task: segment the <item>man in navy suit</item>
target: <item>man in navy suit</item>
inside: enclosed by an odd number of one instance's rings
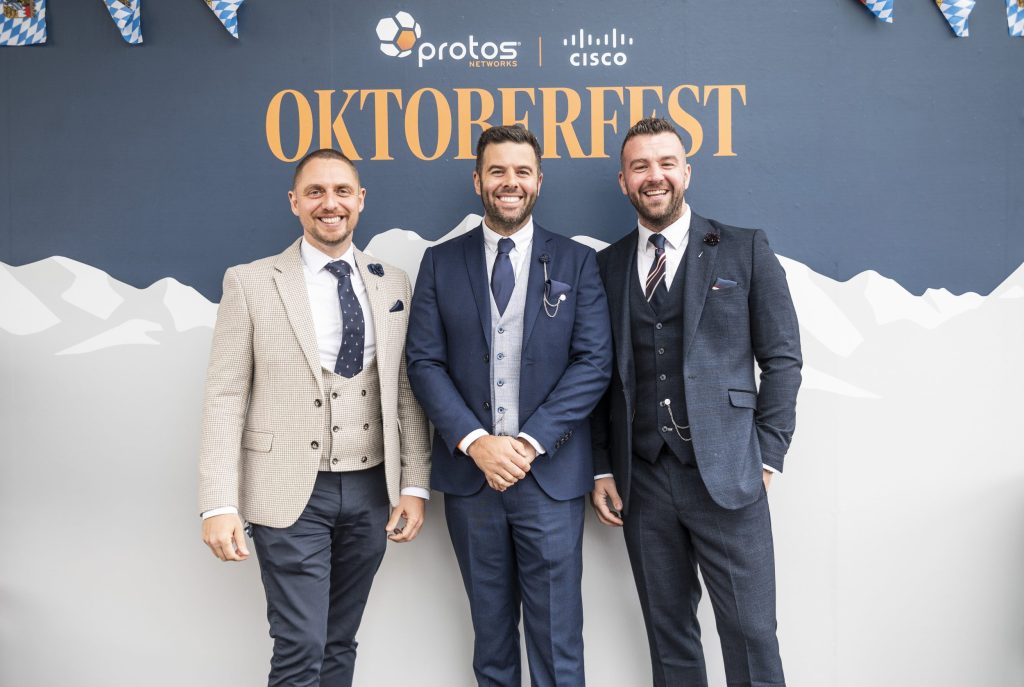
[[[647,629],[655,686],[707,686],[707,678],[696,613],[701,592],[698,567],[711,596],[729,686],[777,687],[785,684],[776,635],[774,553],[766,491],[773,473],[781,471],[794,429],[796,400],[802,364],[797,320],[783,270],[762,231],[732,227],[695,215],[683,200],[691,172],[678,132],[664,119],[644,119],[627,132],[621,152],[619,183],[638,213],[638,227],[599,254],[600,271],[609,297],[615,349],[615,372],[608,392],[593,417],[596,475],[592,500],[599,519],[607,525],[622,526]],[[760,387],[754,384],[755,361],[761,370]]]
[[[588,416],[604,393],[610,377],[612,355],[607,303],[593,250],[534,224],[531,213],[541,188],[540,147],[534,135],[520,126],[488,128],[479,138],[473,182],[485,209],[482,226],[425,251],[412,302],[407,344],[408,374],[415,394],[434,426],[432,488],[444,492],[447,524],[469,598],[475,635],[473,667],[479,686],[517,687],[521,684],[518,625],[522,605],[531,682],[537,687],[584,685],[581,582],[584,497],[593,487],[593,467]]]

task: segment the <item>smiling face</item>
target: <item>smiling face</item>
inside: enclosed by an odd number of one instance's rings
[[[346,252],[351,244],[352,235],[364,206],[365,189],[360,186],[357,175],[350,165],[341,160],[316,158],[308,161],[295,180],[294,187],[288,194],[293,214],[299,217],[306,238],[312,245],[331,257],[337,258]]]
[[[685,152],[678,137],[672,133],[659,133],[652,135],[637,135],[630,139],[623,147],[619,183],[623,193],[628,197],[646,226],[654,231],[660,231],[670,225],[681,217],[685,209],[684,198],[690,179],[690,166],[686,161]]]
[[[519,230],[527,221],[537,200],[543,177],[539,170],[539,164],[533,147],[527,143],[503,142],[486,145],[478,170],[473,173],[474,188],[483,201],[487,226],[500,234],[508,236]]]

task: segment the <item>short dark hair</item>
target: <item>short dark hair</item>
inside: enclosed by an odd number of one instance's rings
[[[535,135],[520,124],[491,127],[481,133],[477,143],[476,160],[476,172],[480,174],[484,151],[488,145],[508,142],[520,144],[528,144],[532,146],[536,156],[538,172],[540,171],[542,154],[540,145]]]
[[[357,184],[359,183],[359,173],[353,161],[339,151],[329,148],[322,148],[309,153],[302,158],[296,165],[293,176],[292,189],[294,190],[296,182],[301,172],[308,163],[315,159],[326,159],[335,160],[343,162],[349,166],[353,172],[356,178]]]
[[[675,135],[679,140],[685,151],[685,146],[679,133],[671,122],[663,118],[650,117],[638,121],[628,130],[622,143],[620,150],[620,165],[622,165],[624,149],[628,141],[637,136],[647,136],[665,133],[670,133]]]

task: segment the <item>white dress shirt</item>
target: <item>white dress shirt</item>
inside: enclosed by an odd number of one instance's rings
[[[664,280],[666,289],[670,289],[674,278],[682,261],[688,243],[691,218],[690,208],[688,204],[680,218],[660,232],[666,239],[665,247],[666,267]],[[655,232],[644,226],[643,222],[638,217],[637,268],[641,289],[645,287],[647,275],[655,259],[656,248],[649,240]],[[611,472],[595,475],[595,480],[612,476]],[[763,468],[774,474],[778,471],[763,463]]]
[[[517,284],[521,277],[523,267],[531,253],[534,230],[532,215],[523,227],[510,237],[515,244],[509,255],[510,261]],[[506,237],[490,229],[484,219],[482,223],[488,284],[497,257],[499,240]],[[480,428],[470,433],[459,442],[458,446],[459,450],[468,455],[468,448],[476,439],[490,434],[487,430]],[[518,436],[528,441],[538,454],[546,453],[542,446],[532,437],[521,431]]]
[[[333,372],[342,341],[342,320],[338,292],[338,279],[323,267],[329,263],[338,260],[346,262],[351,269],[351,285],[364,315],[365,327],[363,364],[365,369],[373,361],[375,353],[375,331],[366,287],[354,261],[354,247],[350,247],[340,258],[332,258],[313,246],[303,237],[300,248],[304,274],[321,363],[324,368]]]
[[[670,289],[686,249],[688,240],[691,217],[690,209],[688,205],[680,218],[659,233],[666,238],[665,253],[666,259],[664,280],[666,289]],[[645,286],[647,275],[655,259],[656,247],[648,240],[656,233],[643,225],[642,221],[638,220],[638,241],[637,260],[638,274],[642,290]]]
[[[338,279],[324,268],[327,263],[340,259],[348,263],[351,269],[351,284],[364,316],[364,369],[373,361],[375,354],[375,332],[369,300],[365,285],[354,261],[354,246],[350,247],[340,258],[332,258],[313,246],[304,236],[299,248],[321,364],[326,369],[333,372],[342,341],[342,322],[338,291]],[[429,490],[418,487],[405,487],[400,494],[429,499]],[[203,519],[223,514],[238,512],[235,506],[224,506],[207,511],[202,514]]]

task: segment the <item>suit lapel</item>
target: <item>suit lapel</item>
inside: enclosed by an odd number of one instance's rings
[[[637,279],[636,257],[638,230],[634,229],[619,246],[614,255],[610,256],[609,275],[609,283],[617,286],[609,296],[611,313],[613,317],[613,325],[616,329],[616,357],[620,379],[630,391],[635,390],[630,307],[631,280]]]
[[[386,369],[386,364],[390,354],[387,343],[394,338],[386,336],[385,329],[388,312],[387,294],[384,288],[384,277],[378,276],[369,272],[368,265],[372,261],[371,257],[356,249],[354,254],[357,269],[364,284],[370,305],[371,314],[375,336],[375,352],[379,371]]]
[[[687,248],[684,257],[684,276],[683,351],[684,358],[692,342],[709,290],[719,247],[704,244],[703,237],[714,230],[708,221],[694,213],[691,218]]]
[[[526,297],[524,308],[524,326],[522,342],[522,348],[526,347],[531,335],[542,305],[545,283],[544,265],[541,261],[541,256],[546,256],[549,268],[556,258],[553,247],[550,243],[550,236],[548,232],[535,223],[529,267]]]
[[[479,318],[487,344],[488,351],[491,347],[491,327],[490,290],[484,254],[483,232],[482,225],[478,226],[468,234],[464,240],[464,254],[466,267],[478,313]]]
[[[322,394],[324,393],[319,352],[309,301],[299,247],[301,238],[281,254],[276,261],[274,279],[290,324]]]

